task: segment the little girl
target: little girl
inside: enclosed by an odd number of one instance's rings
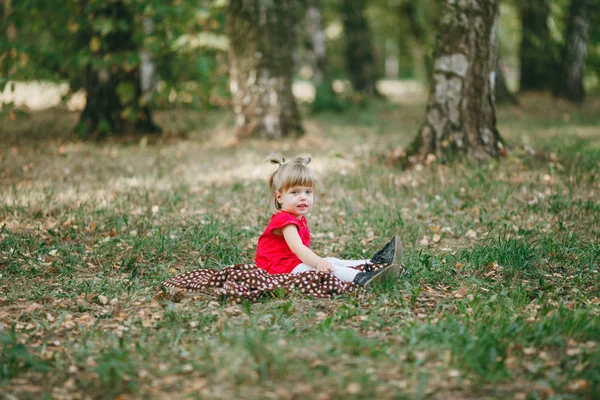
[[[311,159],[298,157],[294,161],[286,163],[284,158],[277,154],[270,154],[265,161],[278,164],[278,168],[269,178],[270,196],[270,204],[274,212],[270,222],[259,239],[255,261],[258,267],[272,274],[295,274],[310,270],[314,270],[331,273],[342,281],[353,282],[364,287],[375,281],[386,279],[394,279],[402,272],[398,262],[402,253],[402,246],[398,236],[394,237],[389,243],[370,260],[342,260],[335,258],[322,258],[309,249],[310,233],[305,216],[311,212],[315,199],[314,190],[317,181],[308,165]],[[387,264],[382,268],[374,270],[371,264]],[[350,267],[365,265],[364,272]]]

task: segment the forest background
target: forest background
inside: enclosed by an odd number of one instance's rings
[[[163,396],[210,398],[424,398],[596,398],[600,388],[600,335],[598,271],[600,224],[600,3],[596,0],[460,0],[443,2],[424,0],[223,1],[77,0],[62,2],[2,0],[0,42],[0,392],[7,398],[130,398]],[[278,293],[256,304],[231,305],[209,292],[183,295],[162,290],[159,283],[176,274],[199,268],[217,268],[253,260],[257,239],[269,217],[266,180],[271,168],[261,162],[271,150],[289,155],[310,154],[319,177],[318,204],[310,220],[317,254],[364,259],[397,233],[405,244],[406,274],[395,284],[334,299],[314,299]]]

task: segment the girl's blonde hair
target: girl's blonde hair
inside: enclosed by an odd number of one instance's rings
[[[278,169],[271,175],[268,182],[270,190],[270,198],[269,202],[272,209],[276,212],[280,210],[281,206],[278,202],[276,196],[278,190],[281,193],[293,186],[305,186],[315,188],[317,181],[312,171],[307,165],[311,161],[311,157],[298,157],[290,162],[286,162],[284,157],[279,154],[271,153],[266,157],[265,162],[270,162],[279,165]]]

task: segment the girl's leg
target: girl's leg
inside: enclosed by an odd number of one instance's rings
[[[355,266],[362,265],[368,262],[368,260],[342,260],[332,257],[328,257],[324,259],[331,264],[333,268],[332,274],[342,281],[353,282],[355,277],[360,271],[350,268]]]
[[[342,281],[353,282],[355,277],[360,271],[350,268],[355,266],[362,265],[368,262],[368,260],[342,260],[332,257],[323,258],[327,261],[332,265],[333,269],[332,274]],[[291,273],[295,274],[316,269],[303,263],[297,266]]]
[[[333,257],[326,257],[324,259],[334,266],[334,264],[336,265],[344,267],[354,267],[359,265],[363,265],[370,262],[370,260],[343,260]]]

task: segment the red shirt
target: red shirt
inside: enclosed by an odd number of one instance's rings
[[[283,235],[279,231],[279,235],[274,234],[273,230],[282,228],[288,225],[292,224],[297,227],[302,243],[308,247],[310,243],[310,233],[307,224],[306,218],[303,216],[299,219],[293,215],[284,211],[281,211],[273,215],[270,222],[261,236],[259,237],[255,261],[257,266],[271,274],[285,274],[289,273],[302,262],[291,250],[287,244]]]

